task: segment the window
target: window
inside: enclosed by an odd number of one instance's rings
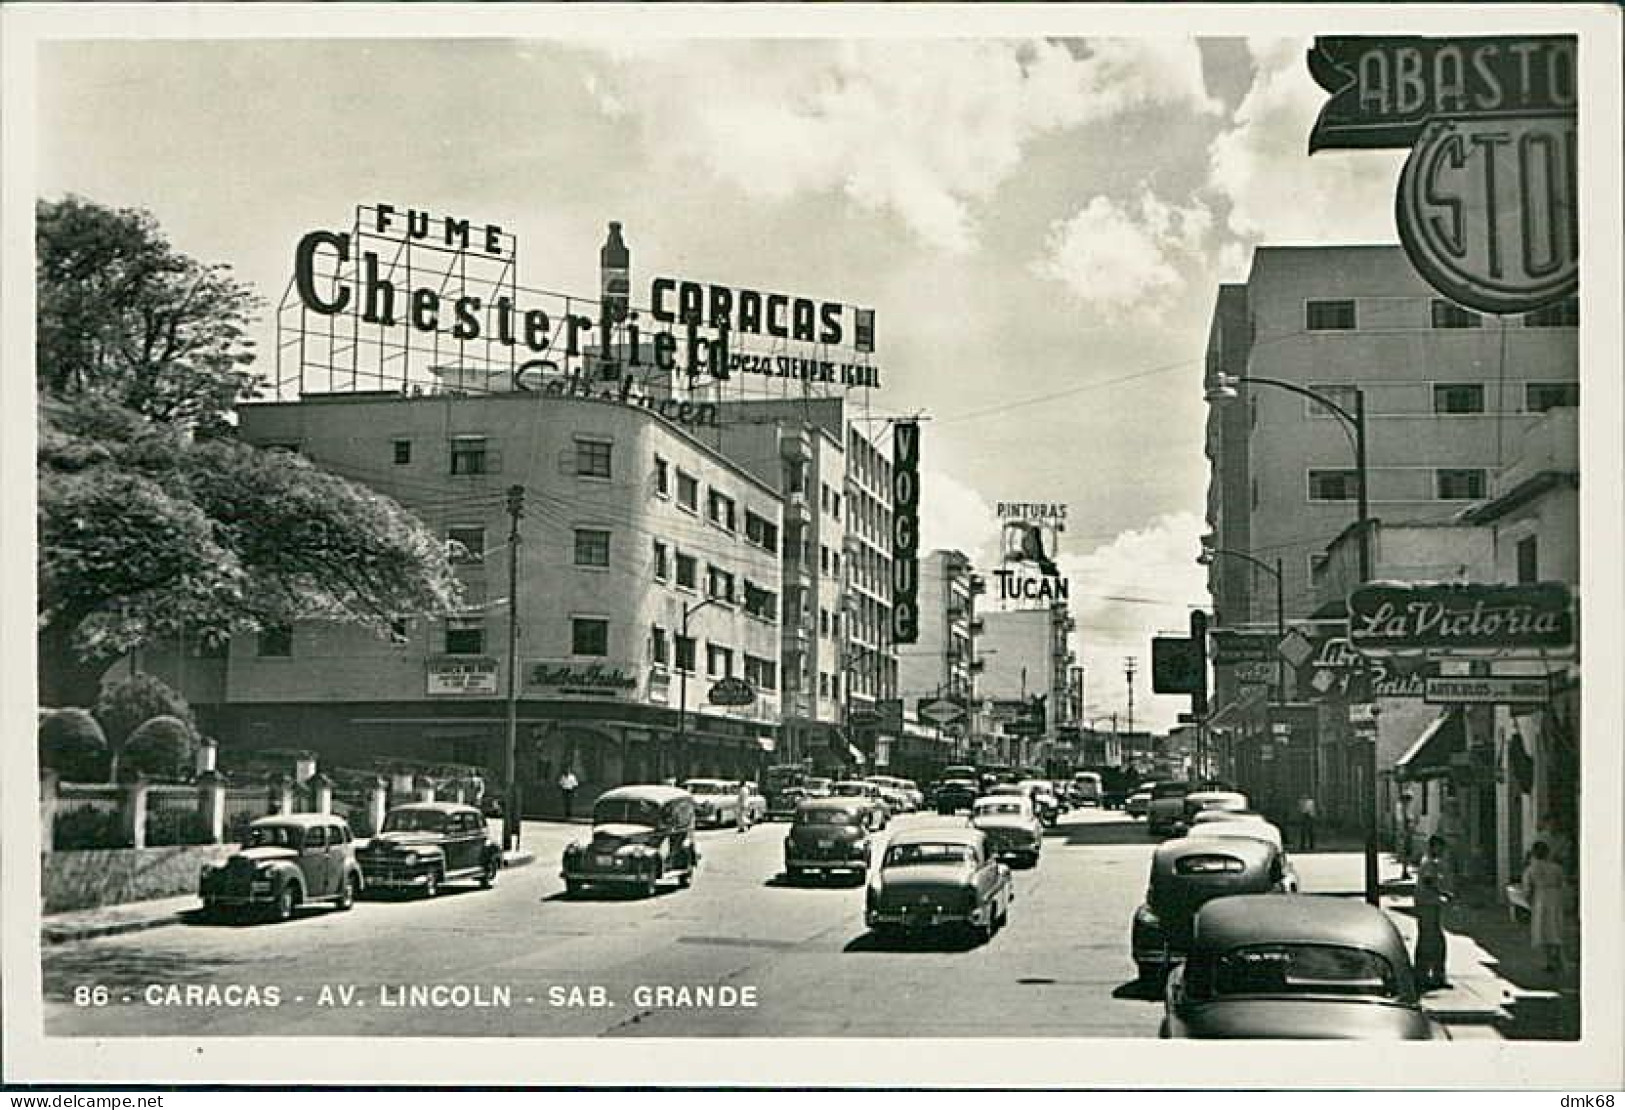
[[[735,501],[714,489],[709,491],[707,514],[709,520],[731,532],[736,530]]]
[[[611,468],[612,444],[608,442],[577,439],[576,444],[576,466],[575,471],[578,476],[609,479],[612,475]]]
[[[714,566],[708,566],[707,591],[707,596],[731,603],[735,601],[735,579],[733,574]]]
[[[1525,387],[1525,409],[1530,412],[1545,412],[1554,407],[1577,407],[1579,403],[1579,382],[1528,382]]]
[[[698,500],[698,479],[679,470],[677,477],[677,499],[679,506],[691,512],[697,512]]]
[[[1306,387],[1314,392],[1323,396],[1329,401],[1352,415],[1356,406],[1356,386],[1350,384],[1334,383],[1314,383]],[[1314,400],[1308,400],[1308,415],[1313,418],[1337,418],[1335,412],[1326,405]]]
[[[656,492],[661,496],[670,497],[670,481],[669,466],[666,460],[656,455],[655,460],[655,474]]]
[[[830,677],[828,673],[820,671],[819,676],[819,696],[828,698],[829,694],[830,685],[829,681]]]
[[[676,558],[676,584],[680,587],[691,589],[697,589],[697,562],[696,557],[679,552]]]
[[[840,636],[840,615],[836,613],[831,615],[830,622],[830,635],[837,640]]]
[[[652,663],[664,666],[669,665],[670,659],[670,639],[666,630],[658,625],[651,627],[650,648],[650,655]]]
[[[1347,299],[1342,300],[1311,300],[1306,302],[1306,329],[1312,331],[1337,330],[1354,330],[1356,326],[1355,301]]]
[[[1539,581],[1538,568],[1538,542],[1536,536],[1530,536],[1518,541],[1515,547],[1517,567],[1517,583],[1533,583]]]
[[[1435,298],[1431,303],[1431,324],[1434,329],[1453,329],[1476,328],[1481,327],[1482,319],[1479,314],[1463,308],[1450,301]]]
[[[1482,384],[1474,383],[1446,383],[1433,385],[1434,410],[1435,414],[1471,414],[1484,412],[1484,388]]]
[[[744,607],[748,614],[770,621],[777,619],[778,599],[776,593],[758,586],[746,579],[744,583]]]
[[[709,677],[714,678],[728,677],[732,675],[733,659],[733,651],[728,647],[708,642],[707,649],[708,666],[707,671]]]
[[[1577,298],[1569,298],[1563,301],[1536,310],[1523,316],[1523,327],[1579,327],[1579,303]]]
[[[392,442],[393,460],[395,465],[405,465],[410,463],[412,459],[412,444],[410,440],[397,439]]]
[[[478,564],[483,562],[485,549],[485,528],[481,525],[452,525],[447,528],[447,552],[449,561],[455,564]]]
[[[820,568],[822,573],[829,574],[830,565],[830,552],[828,546],[820,544]]]
[[[580,656],[591,656],[600,657],[607,656],[609,652],[609,623],[606,618],[572,618],[572,654]]]
[[[669,550],[667,545],[659,541],[653,541],[654,567],[654,576],[656,580],[665,581],[669,578],[670,569]]]
[[[746,532],[747,540],[768,551],[777,553],[779,547],[779,530],[776,524],[748,510],[745,514]]]
[[[574,533],[575,547],[575,566],[608,567],[610,560],[610,531],[601,529],[577,528]]]
[[[819,635],[824,636],[829,636],[829,616],[828,611],[820,605],[819,610]]]
[[[777,667],[774,661],[747,654],[743,661],[743,676],[747,682],[757,689],[770,691],[777,688]]]
[[[1485,497],[1486,481],[1486,471],[1482,469],[1441,469],[1436,471],[1437,499],[1442,500],[1477,500]]]
[[[287,658],[292,656],[292,627],[285,625],[277,625],[261,629],[258,634],[257,655],[261,658]]]
[[[692,673],[695,669],[696,649],[696,641],[690,637],[678,635],[675,639],[676,651],[675,657],[677,670]]]
[[[840,553],[832,551],[830,559],[830,571],[832,575],[839,576],[840,572]]]
[[[829,486],[825,483],[820,482],[820,501],[822,510],[828,512],[830,508],[830,502],[831,492]]]
[[[1356,470],[1348,470],[1310,470],[1308,475],[1309,491],[1309,501],[1341,501],[1357,499],[1358,477]]]
[[[444,642],[445,655],[479,655],[484,653],[484,627],[483,620],[476,618],[447,618]]]
[[[451,475],[477,475],[489,472],[486,437],[481,436],[457,436],[451,440]]]
[[[841,495],[838,493],[833,493],[831,502],[832,508],[832,514],[835,519],[839,520],[841,516]]]

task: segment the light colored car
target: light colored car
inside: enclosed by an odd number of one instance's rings
[[[1042,825],[1028,798],[1012,795],[995,795],[979,799],[972,805],[971,824],[986,835],[990,852],[1002,859],[1021,859],[1029,866],[1035,866],[1039,860],[1043,843]]]
[[[867,888],[865,921],[870,929],[883,936],[909,931],[958,927],[968,929],[980,940],[987,940],[1007,919],[1015,887],[1008,867],[994,858],[987,846],[985,834],[972,827],[936,825],[902,830],[892,836]]]
[[[900,786],[899,781],[889,776],[878,776],[869,776],[864,780],[873,784],[878,788],[882,799],[894,815],[911,811],[910,800]]]
[[[685,781],[681,787],[693,797],[695,822],[697,826],[730,826],[738,823],[739,807],[737,782],[728,780],[695,778]]]
[[[1124,804],[1124,811],[1132,818],[1138,819],[1146,816],[1152,796],[1153,783],[1143,783],[1129,794]]]
[[[839,798],[857,798],[866,800],[869,804],[871,829],[883,829],[889,823],[891,811],[879,787],[872,782],[861,780],[843,780],[832,784],[830,797]]]

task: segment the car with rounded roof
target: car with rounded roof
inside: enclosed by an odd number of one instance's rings
[[[605,792],[593,803],[591,839],[573,841],[564,849],[561,872],[567,893],[574,894],[590,886],[607,886],[635,890],[651,896],[665,880],[674,880],[679,887],[690,886],[701,860],[695,837],[695,799],[684,789],[662,785],[628,785]]]
[[[990,851],[1001,860],[1022,860],[1029,868],[1038,864],[1043,844],[1043,826],[1028,797],[1014,794],[994,794],[979,799],[972,805],[971,825],[986,834]]]
[[[1279,827],[1260,817],[1248,819],[1230,815],[1232,819],[1199,822],[1186,830],[1183,838],[1193,840],[1221,840],[1239,838],[1259,840],[1270,845],[1278,855],[1277,862],[1280,874],[1279,887],[1285,893],[1296,893],[1299,888],[1299,879],[1285,847],[1285,838]]]
[[[1170,973],[1164,991],[1165,1015],[1159,1032],[1166,1038],[1422,1040],[1447,1039],[1447,1033],[1424,1012],[1412,966],[1402,937],[1384,912],[1357,899],[1299,895],[1277,896],[1241,895],[1204,904],[1195,919],[1185,964]]]
[[[1149,834],[1153,836],[1174,832],[1177,826],[1185,817],[1184,799],[1190,791],[1190,783],[1177,780],[1161,780],[1153,784],[1146,812]]]
[[[975,774],[948,775],[940,778],[933,789],[933,805],[939,815],[950,815],[964,809],[969,809],[981,794],[980,782]]]
[[[891,836],[878,867],[874,868],[866,892],[865,921],[869,928],[881,936],[956,927],[969,930],[977,939],[986,940],[1006,921],[1015,889],[1009,868],[992,856],[985,833],[970,826],[935,824],[901,829]]]
[[[369,891],[416,889],[426,897],[434,897],[444,883],[473,880],[486,889],[495,884],[503,860],[500,845],[490,837],[487,819],[475,806],[444,802],[415,802],[390,808],[378,833],[355,852]]]
[[[736,825],[739,821],[739,785],[736,781],[714,778],[692,778],[683,782],[680,787],[693,797],[696,825],[720,827]]]
[[[339,911],[350,909],[366,884],[355,856],[354,838],[346,820],[331,814],[283,814],[259,818],[249,825],[240,848],[223,863],[204,864],[199,877],[199,894],[205,914],[211,916],[234,910],[259,910],[275,921],[288,921],[301,906],[331,902]]]
[[[841,780],[832,784],[830,796],[834,798],[860,799],[867,803],[870,811],[870,828],[876,830],[885,828],[889,822],[892,811],[878,785],[867,780]]]
[[[1191,818],[1203,812],[1211,810],[1230,811],[1247,811],[1250,805],[1247,795],[1238,791],[1217,789],[1207,789],[1189,792],[1184,798],[1184,819],[1188,823]]]
[[[1285,876],[1282,854],[1265,840],[1243,837],[1216,839],[1181,837],[1162,842],[1153,853],[1146,897],[1133,916],[1131,928],[1131,953],[1141,980],[1150,980],[1178,962],[1188,949],[1195,914],[1209,901],[1232,895],[1279,892]]]
[[[1147,782],[1141,784],[1131,791],[1125,799],[1123,806],[1124,812],[1132,818],[1138,819],[1146,816],[1155,783]]]
[[[804,799],[797,807],[784,843],[785,873],[792,882],[810,874],[854,873],[861,876],[867,873],[871,852],[870,809],[864,800],[850,797]]]

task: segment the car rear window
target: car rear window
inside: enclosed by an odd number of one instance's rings
[[[1193,994],[1203,997],[1218,997],[1266,994],[1346,995],[1362,997],[1395,998],[1401,995],[1399,980],[1391,963],[1379,954],[1367,950],[1329,945],[1284,943],[1252,946],[1226,952],[1195,976],[1188,986]]]
[[[440,832],[445,828],[446,815],[433,810],[397,810],[386,815],[383,827],[383,832],[408,831],[417,831]]]
[[[854,824],[858,819],[852,812],[844,810],[821,810],[807,810],[799,812],[795,816],[795,823],[799,825],[817,825],[840,826]]]
[[[885,866],[889,867],[964,862],[974,862],[976,852],[969,845],[946,843],[915,843],[911,844],[894,845],[888,849],[885,859]]]
[[[992,814],[1007,815],[1020,815],[1024,810],[1019,802],[997,802],[978,804],[975,809],[977,816]]]

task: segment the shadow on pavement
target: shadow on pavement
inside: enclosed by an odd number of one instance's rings
[[[1148,1001],[1161,1001],[1163,997],[1163,987],[1160,981],[1153,979],[1136,978],[1120,985],[1112,991],[1112,998]]]
[[[195,953],[119,945],[97,945],[58,947],[43,961],[44,973],[43,995],[48,1000],[71,1000],[75,988],[90,983],[105,985],[116,991],[128,985],[132,994],[151,983],[166,987],[191,983],[212,984],[230,976],[225,974],[243,962],[235,959],[212,959]]]
[[[657,885],[652,893],[645,893],[643,888],[629,884],[611,884],[589,885],[574,891],[566,890],[557,891],[540,899],[542,903],[559,902],[628,902],[657,900],[683,892],[685,888],[674,885],[667,881]]]
[[[981,942],[967,930],[943,929],[934,931],[883,936],[873,931],[863,933],[849,941],[843,948],[843,953],[886,952],[964,952],[978,946]]]
[[[863,872],[839,872],[834,874],[822,873],[792,877],[784,873],[776,874],[762,884],[769,888],[803,889],[835,888],[846,889],[863,886],[867,875]]]
[[[1046,838],[1064,838],[1066,846],[1093,845],[1103,846],[1114,845],[1156,845],[1162,837],[1149,835],[1145,822],[1125,818],[1121,821],[1078,823],[1065,823],[1046,831]]]

